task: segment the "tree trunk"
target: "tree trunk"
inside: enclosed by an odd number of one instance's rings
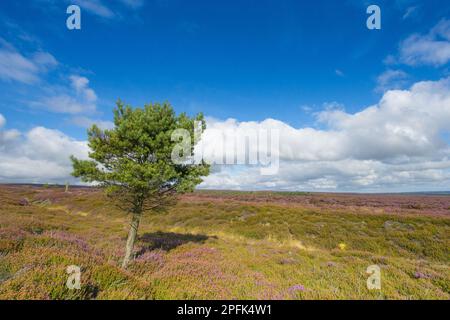
[[[133,250],[139,224],[140,222],[141,214],[140,212],[138,213],[133,213],[131,224],[126,245],[126,251],[122,265],[122,268],[126,268],[128,264],[132,258],[133,254]]]

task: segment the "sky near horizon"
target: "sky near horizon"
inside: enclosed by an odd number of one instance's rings
[[[296,1],[110,0],[39,0],[19,1],[5,0],[0,4],[0,182],[72,183],[69,155],[85,157],[88,151],[86,129],[95,122],[105,129],[112,126],[112,110],[118,98],[136,107],[152,102],[169,101],[177,112],[204,113],[210,129],[277,129],[280,133],[280,170],[274,175],[261,175],[257,166],[217,166],[200,187],[216,189],[385,192],[450,190],[450,2],[446,0],[341,0]],[[81,7],[81,30],[67,30],[67,8],[72,3]],[[381,30],[368,30],[366,8],[373,3],[381,8]]]

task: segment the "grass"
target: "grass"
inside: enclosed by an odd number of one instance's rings
[[[135,259],[126,271],[120,268],[129,218],[112,205],[97,189],[73,188],[65,194],[63,187],[0,186],[0,299],[450,299],[450,293],[450,221],[449,216],[450,196],[333,195],[329,194],[251,192],[247,193],[208,191],[197,192],[183,197],[176,206],[165,213],[145,216],[140,227]],[[382,290],[368,290],[366,268],[374,263],[381,267]],[[69,290],[66,286],[67,277],[66,268],[70,265],[81,266],[81,290]]]

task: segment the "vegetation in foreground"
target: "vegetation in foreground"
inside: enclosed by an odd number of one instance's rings
[[[177,205],[167,212],[142,217],[139,237],[135,247],[135,258],[125,271],[119,267],[124,253],[123,244],[127,235],[129,218],[111,204],[101,191],[87,188],[71,188],[64,193],[64,187],[0,186],[0,299],[450,299],[450,196],[334,195],[330,194],[201,192],[183,196]],[[366,268],[374,263],[381,267],[382,290],[368,290]],[[67,277],[66,268],[70,265],[81,266],[81,290],[69,290],[66,286]]]

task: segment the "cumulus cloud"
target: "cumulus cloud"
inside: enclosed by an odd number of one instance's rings
[[[17,81],[23,83],[30,84],[38,82],[40,78],[40,75],[46,72],[51,68],[57,65],[56,59],[50,54],[46,52],[36,52],[27,57],[18,52],[11,44],[0,38],[0,79],[7,81]]]
[[[428,81],[416,83],[408,90],[393,90],[386,92],[378,103],[354,114],[348,113],[340,108],[329,108],[317,114],[317,120],[325,125],[325,129],[305,128],[294,128],[278,120],[268,119],[261,122],[239,122],[231,119],[224,121],[210,121],[202,139],[206,149],[217,149],[217,133],[213,130],[220,129],[229,134],[237,134],[243,130],[277,129],[280,133],[280,170],[275,176],[262,176],[257,168],[248,168],[236,174],[236,167],[223,165],[221,173],[207,177],[202,187],[218,188],[283,189],[287,190],[296,189],[357,190],[361,188],[379,190],[386,188],[411,188],[415,186],[444,188],[450,179],[450,149],[448,143],[442,139],[442,135],[450,131],[450,77],[439,81]],[[253,143],[248,150],[255,147]]]
[[[407,90],[391,90],[386,92],[378,103],[355,113],[346,112],[342,105],[332,103],[315,115],[321,129],[311,127],[295,128],[281,121],[272,119],[242,122],[232,119],[225,120],[207,119],[208,126],[201,139],[204,150],[226,158],[230,145],[220,143],[220,139],[259,130],[277,130],[279,134],[279,171],[273,175],[262,175],[259,165],[223,165],[215,166],[212,174],[206,178],[201,187],[219,189],[251,189],[349,191],[401,191],[446,190],[450,184],[450,146],[445,137],[450,131],[450,77],[436,81],[425,81],[414,84]],[[69,178],[70,169],[69,154],[85,158],[88,152],[87,142],[75,140],[58,131],[37,127],[25,133],[5,134],[6,130],[0,130],[2,138],[0,144],[0,181],[21,181],[46,182],[52,179],[61,182]],[[240,156],[239,152],[248,153],[261,145],[248,138],[245,149],[237,149],[233,146],[234,159]],[[87,84],[85,80],[77,78],[73,85],[75,90],[86,88]],[[0,116],[0,123],[4,128],[5,118]],[[90,123],[90,119],[79,118],[81,122]]]
[[[377,192],[400,191],[448,190],[450,179],[450,161],[442,162],[431,162],[413,163],[406,165],[389,164],[378,161],[348,159],[339,161],[281,161],[279,173],[274,176],[262,176],[256,168],[250,167],[237,173],[233,167],[223,167],[219,173],[208,176],[200,186],[201,188],[218,189],[257,190],[278,190],[293,191],[297,190],[320,191],[370,191]]]
[[[340,107],[330,107],[316,115],[318,121],[326,125],[326,129],[322,130],[311,128],[294,128],[283,122],[272,119],[267,119],[261,122],[238,122],[232,119],[224,121],[210,121],[208,128],[204,134],[205,143],[216,144],[217,136],[210,137],[210,132],[219,129],[230,134],[251,129],[255,130],[266,129],[264,130],[277,129],[280,133],[280,156],[287,160],[318,161],[335,161],[351,158],[355,159],[391,161],[404,158],[408,159],[412,157],[432,156],[448,147],[440,138],[440,133],[446,130],[450,130],[450,77],[435,82],[431,81],[417,83],[408,90],[392,90],[385,93],[379,103],[354,114],[347,113]]]
[[[409,37],[400,44],[399,57],[399,61],[402,63],[413,66],[420,65],[426,65],[441,66],[447,64],[450,59],[450,20],[444,19],[439,22],[428,34],[414,34]]]
[[[85,77],[78,76],[73,74],[70,78],[72,87],[76,90],[76,93],[86,100],[86,101],[90,103],[94,103],[97,101],[97,97],[94,91],[88,86],[89,84],[89,80]]]
[[[78,141],[69,137],[58,130],[53,130],[42,127],[36,127],[22,134],[16,130],[2,130],[0,127],[0,182],[33,182],[37,183],[52,182],[63,182],[70,179],[71,165],[69,158],[72,154],[86,160],[89,149],[85,141]]]

